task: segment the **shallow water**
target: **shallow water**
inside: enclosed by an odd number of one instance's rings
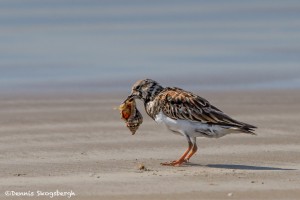
[[[89,90],[106,91],[129,90],[131,84],[137,80],[147,77],[156,80],[164,85],[169,85],[195,89],[213,90],[218,89],[235,89],[300,88],[300,1],[236,1],[189,1],[170,0],[158,1],[116,0],[112,1],[106,0],[47,0],[43,1],[33,0],[26,1],[16,0],[1,0],[0,5],[0,59],[0,90],[32,90],[36,91],[55,90]]]

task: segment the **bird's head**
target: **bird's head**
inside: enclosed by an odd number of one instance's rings
[[[145,80],[140,80],[135,83],[132,88],[131,93],[128,97],[128,99],[141,99],[145,102],[149,100],[152,100],[162,89],[163,91],[163,87],[155,81],[150,79],[143,79]]]

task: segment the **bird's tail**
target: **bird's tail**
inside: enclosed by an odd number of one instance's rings
[[[240,122],[241,124],[241,126],[235,126],[227,127],[234,132],[238,133],[242,132],[243,133],[252,134],[250,135],[255,135],[257,134],[253,132],[256,130],[253,130],[257,128],[257,127],[252,125]]]
[[[240,127],[241,132],[247,133],[250,134],[255,135],[257,134],[253,132],[256,131],[254,129],[258,128],[252,125],[246,124],[244,126]]]
[[[239,121],[234,119],[230,117],[221,111],[214,107],[214,109],[212,113],[216,119],[217,118],[219,120],[218,124],[220,125],[224,125],[224,128],[229,129],[231,133],[232,132],[241,133],[239,132],[255,135],[254,130],[255,129],[258,127]]]

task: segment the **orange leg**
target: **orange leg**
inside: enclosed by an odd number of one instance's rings
[[[196,144],[194,144],[192,149],[190,153],[186,156],[185,161],[185,162],[189,162],[189,159],[197,152],[197,148],[198,149]]]
[[[184,161],[185,163],[185,158],[188,154],[192,148],[193,146],[193,145],[189,140],[189,144],[188,148],[181,157],[177,160],[169,162],[161,163],[161,165],[168,166],[180,166]]]

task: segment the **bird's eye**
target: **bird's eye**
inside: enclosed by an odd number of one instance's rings
[[[136,90],[140,90],[141,86],[137,86],[136,89]]]

